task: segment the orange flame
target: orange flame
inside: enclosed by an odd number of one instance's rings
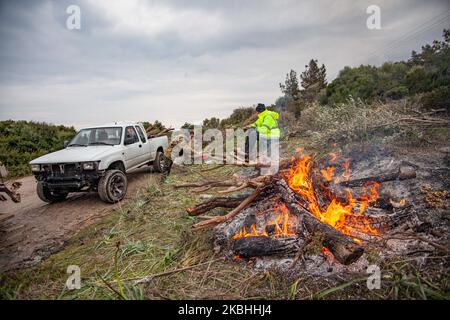
[[[321,221],[326,223],[345,234],[352,236],[356,236],[362,233],[372,235],[377,235],[379,231],[371,226],[367,218],[362,215],[366,207],[371,203],[377,200],[378,196],[377,188],[379,184],[375,182],[365,187],[367,193],[357,199],[354,198],[349,190],[347,190],[347,198],[345,203],[340,202],[337,197],[333,197],[330,204],[324,210],[320,208],[314,189],[312,180],[309,176],[310,170],[312,166],[312,159],[308,156],[304,154],[290,169],[286,178],[289,186],[305,200],[308,206],[308,210]],[[350,159],[346,159],[343,166],[345,170],[344,175],[349,176],[349,163]]]
[[[278,237],[295,235],[289,229],[289,212],[284,203],[283,202],[280,206],[276,206],[274,209],[278,214],[275,219],[267,224],[269,226],[274,225],[274,232],[275,232],[274,236]],[[265,229],[258,231],[255,224],[251,224],[249,232],[246,227],[242,227],[240,231],[231,238],[235,239],[245,237],[269,236]]]

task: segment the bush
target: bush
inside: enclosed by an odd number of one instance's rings
[[[422,95],[421,99],[421,103],[425,109],[440,109],[445,108],[450,115],[450,86],[442,86]]]
[[[380,103],[366,104],[361,100],[349,99],[348,103],[337,104],[332,107],[319,105],[315,104],[303,111],[300,121],[302,131],[312,138],[313,145],[319,148],[328,146],[334,143],[342,145],[352,142],[358,141],[359,142],[372,140],[377,138],[381,139],[410,138],[418,135],[412,132],[415,130],[413,126],[407,126],[401,125],[399,119],[405,116],[409,111],[406,107],[405,101],[393,101],[389,103]],[[412,108],[413,104],[407,104],[408,108]]]
[[[42,123],[23,121],[15,121],[10,120],[6,121],[0,121],[0,160],[7,168],[11,176],[21,176],[31,174],[28,162],[35,158],[45,154],[51,152],[61,149],[65,140],[71,139],[75,134],[75,129],[71,127],[58,126]]]
[[[407,87],[405,86],[400,85],[389,90],[385,93],[385,96],[388,98],[396,100],[400,99],[406,96],[407,96],[409,91]]]

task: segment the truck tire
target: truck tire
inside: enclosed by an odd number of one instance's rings
[[[153,167],[154,171],[159,173],[163,172],[163,164],[163,152],[159,151],[157,151],[155,159],[153,162]]]
[[[121,201],[125,197],[127,190],[127,178],[125,174],[120,170],[112,169],[114,170],[108,170],[103,177],[100,178],[98,185],[98,193],[100,197],[104,202],[111,203],[115,203]]]
[[[65,200],[68,194],[68,192],[60,192],[52,191],[46,186],[41,182],[37,182],[37,194],[40,199],[45,202],[50,203],[60,202]]]

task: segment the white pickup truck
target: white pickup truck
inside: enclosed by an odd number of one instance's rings
[[[124,122],[118,122],[110,124],[81,129],[70,142],[64,142],[64,149],[36,158],[30,162],[31,169],[37,181],[37,194],[41,200],[51,203],[65,200],[69,192],[97,191],[103,201],[111,203],[117,202],[123,199],[127,191],[127,180],[126,173],[134,169],[147,165],[152,165],[157,172],[161,172],[163,168],[162,157],[163,152],[168,146],[168,140],[167,136],[152,138],[147,138],[144,127],[140,123]]]

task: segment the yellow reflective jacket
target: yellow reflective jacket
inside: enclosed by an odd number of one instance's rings
[[[279,118],[279,114],[276,112],[266,109],[266,110],[258,114],[258,119],[251,126],[256,128],[257,132],[259,132],[260,136],[267,138],[280,138],[280,129],[278,128],[278,124],[277,119]]]

